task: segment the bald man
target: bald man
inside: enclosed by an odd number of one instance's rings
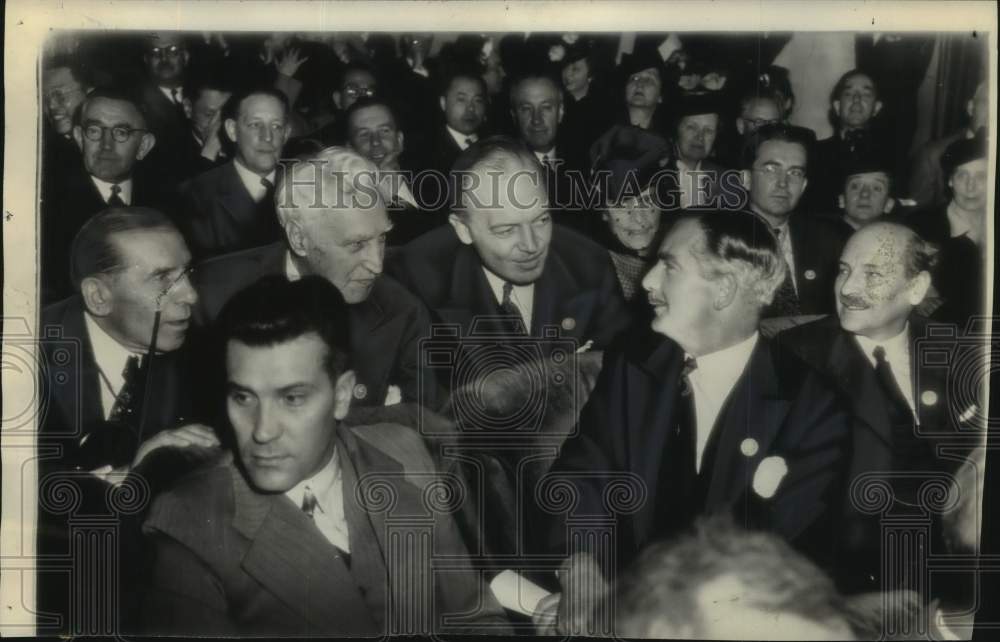
[[[837,314],[784,332],[778,338],[816,368],[826,374],[849,401],[853,417],[853,452],[845,498],[842,545],[845,552],[839,558],[851,570],[841,576],[844,591],[918,587],[899,585],[898,574],[883,577],[881,556],[885,553],[878,516],[860,515],[852,499],[874,478],[889,481],[897,506],[919,506],[919,485],[939,477],[948,465],[936,457],[935,446],[941,443],[962,444],[962,425],[975,420],[976,410],[960,407],[959,399],[973,398],[953,396],[956,383],[947,381],[948,368],[934,367],[921,358],[921,339],[927,336],[927,321],[913,312],[929,293],[937,248],[906,227],[894,223],[874,222],[857,231],[848,241],[841,256],[835,287]]]

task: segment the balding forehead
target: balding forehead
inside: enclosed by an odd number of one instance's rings
[[[140,128],[146,126],[146,120],[140,109],[133,103],[129,101],[110,97],[99,96],[87,99],[81,114],[81,120],[84,120],[92,116],[95,111],[99,109],[119,111],[129,122],[132,125]],[[113,125],[117,123],[109,123]]]

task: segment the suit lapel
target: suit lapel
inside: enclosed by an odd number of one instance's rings
[[[459,323],[467,331],[476,316],[485,315],[494,316],[499,314],[498,306],[484,274],[481,264],[472,247],[463,244],[458,250],[453,269],[450,289],[447,302],[436,311],[443,321],[451,323]]]
[[[879,383],[872,367],[851,334],[838,330],[832,341],[829,360],[829,367],[838,385],[851,401],[853,414],[872,429],[888,446],[893,445],[888,413]]]
[[[702,462],[702,475],[708,475],[705,509],[710,512],[721,506],[727,506],[749,486],[759,461],[766,456],[788,412],[790,404],[780,387],[769,343],[763,338],[759,338],[747,367],[731,392],[713,429],[716,433],[710,438],[706,452],[714,455]],[[748,456],[743,453],[742,443],[749,438],[758,444],[754,456]]]
[[[100,376],[97,366],[90,337],[86,329],[82,302],[77,298],[73,299],[62,318],[59,326],[64,336],[79,340],[79,385],[78,389],[71,385],[51,385],[50,389],[65,416],[71,423],[66,428],[78,432],[103,421],[104,417],[101,403]]]
[[[249,488],[238,469],[233,466],[233,481],[235,508],[234,528],[250,539],[251,544],[241,563],[245,571],[317,631],[344,633],[374,633],[378,631],[371,619],[364,601],[357,590],[354,578],[341,560],[336,557],[336,551],[304,513],[283,495],[261,495]]]

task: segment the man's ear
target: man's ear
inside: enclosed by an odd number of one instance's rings
[[[338,90],[332,91],[332,98],[334,103],[338,110],[342,110],[342,93]]]
[[[740,176],[741,182],[744,188],[748,191],[751,189],[752,183],[752,172],[748,169],[744,169],[740,171]]]
[[[400,153],[402,153],[404,149],[404,135],[402,131],[397,131],[397,143]]]
[[[562,120],[564,116],[564,105],[560,101],[558,112],[557,123],[561,123]]]
[[[139,146],[136,153],[136,159],[141,160],[152,150],[155,145],[156,141],[155,135],[151,132],[144,132],[141,139]]]
[[[236,142],[236,121],[231,118],[225,119],[223,124],[225,131],[226,135],[231,142]]]
[[[736,120],[736,128],[738,132],[741,136],[745,133],[745,123],[742,117],[738,117]]]
[[[354,370],[347,370],[339,376],[335,384],[335,401],[334,416],[337,421],[341,420],[348,414],[353,397],[354,390],[356,383],[356,376]]]
[[[105,317],[109,315],[113,309],[113,298],[111,290],[103,280],[97,276],[87,276],[80,283],[81,298],[88,312],[97,317]]]
[[[458,237],[463,244],[470,245],[473,243],[471,232],[467,223],[458,214],[452,213],[449,216],[449,221],[455,230]]]
[[[913,278],[909,286],[907,298],[909,303],[914,306],[919,305],[923,301],[927,294],[931,284],[931,276],[926,270],[920,272],[917,276]]]
[[[74,125],[72,131],[72,135],[75,142],[78,148],[82,151],[83,147],[83,134],[82,129],[80,125]]]
[[[886,201],[885,206],[884,204],[883,214],[887,214],[891,212],[895,205],[895,199],[890,197]]]
[[[973,117],[974,107],[974,99],[970,99],[967,103],[966,108],[966,112],[971,121]]]
[[[836,99],[832,101],[832,106],[834,113],[835,114],[839,116],[840,110],[840,104],[841,104],[839,99]]]
[[[182,106],[185,117],[189,120],[191,120],[193,115],[193,106],[191,101],[189,97],[185,96],[182,100]]]
[[[286,219],[285,228],[286,239],[290,250],[297,256],[302,257],[306,256],[308,249],[308,238],[300,221],[293,219]]]
[[[185,49],[184,51],[183,49],[182,63],[182,67],[186,68],[189,62],[190,56],[189,52]]]
[[[735,299],[738,291],[738,286],[736,278],[733,274],[727,273],[718,278],[715,283],[716,289],[716,296],[712,306],[717,310],[722,310],[730,306]]]
[[[883,104],[881,101],[877,100],[875,103],[872,116],[874,117],[874,116],[878,115],[882,108]]]
[[[846,207],[845,199],[844,194],[839,194],[838,197],[838,205],[839,209],[845,209]]]
[[[444,96],[440,96],[439,99],[439,105],[442,112],[446,112],[446,101]]]

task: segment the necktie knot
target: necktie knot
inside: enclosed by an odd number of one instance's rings
[[[505,282],[502,289],[502,305],[506,306],[512,303],[511,297],[513,290],[513,284],[509,282]]]
[[[690,376],[693,371],[697,369],[697,363],[695,358],[690,356],[686,356],[681,372],[680,384],[681,388],[681,394],[685,396],[689,395],[691,391]]]
[[[171,98],[175,104],[180,104],[181,101],[179,96],[179,92],[177,88],[171,88],[170,90]]]
[[[873,356],[876,360],[876,364],[879,365],[887,363],[886,356],[886,352],[883,346],[876,346],[873,351]]]
[[[311,519],[313,519],[316,508],[318,504],[318,501],[315,495],[307,485],[304,491],[303,500],[301,508],[304,513]]]
[[[475,139],[471,137],[467,137],[466,139],[465,137],[465,143],[467,147],[473,145],[476,141]]]
[[[274,189],[274,185],[271,181],[266,178],[262,177],[260,180],[261,185],[269,192]]]
[[[120,185],[116,183],[111,185],[110,190],[110,195],[107,201],[108,205],[115,207],[125,207],[126,205],[123,198],[121,197],[122,189]]]

